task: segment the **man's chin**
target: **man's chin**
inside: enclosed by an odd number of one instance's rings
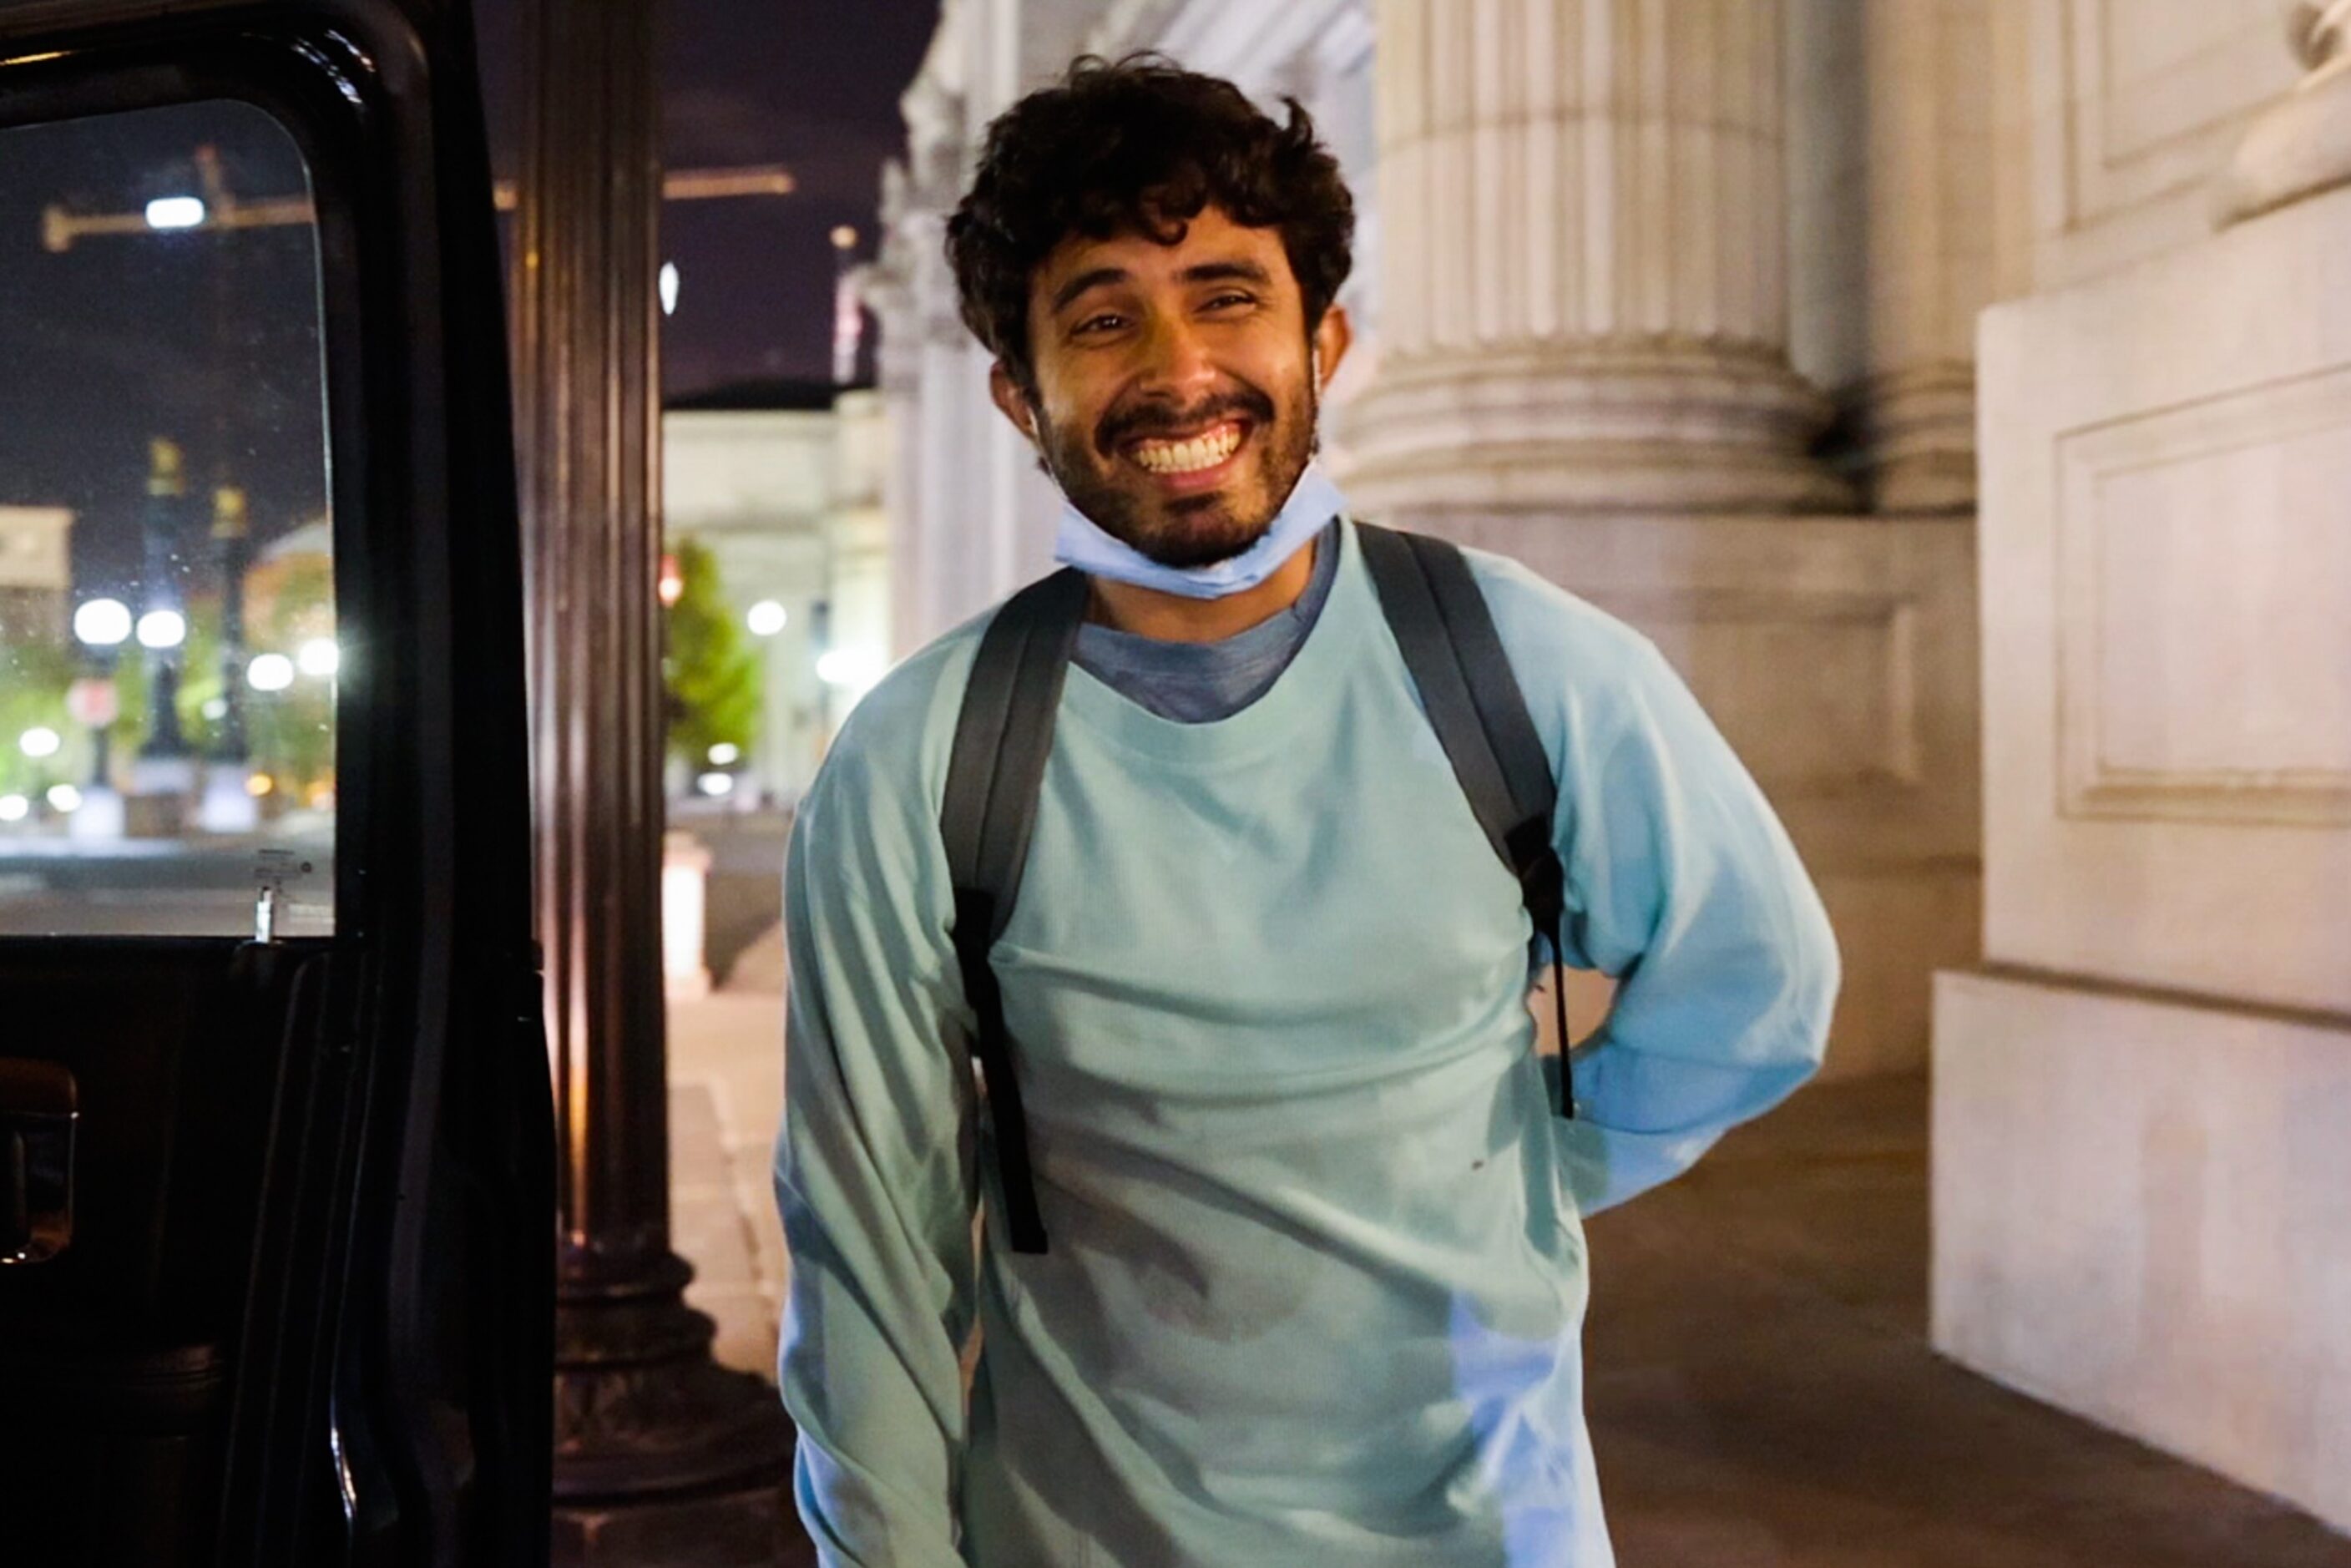
[[[1270,517],[1250,524],[1235,519],[1221,497],[1202,497],[1162,507],[1160,517],[1143,537],[1127,541],[1141,553],[1161,565],[1184,570],[1214,566],[1246,552],[1266,535],[1272,522]]]
[[[1258,535],[1234,541],[1167,541],[1158,548],[1144,549],[1140,551],[1158,565],[1180,570],[1194,570],[1217,566],[1245,553],[1263,537],[1261,530]]]
[[[1103,531],[1157,565],[1176,570],[1193,570],[1217,565],[1247,551],[1270,531],[1279,505],[1270,496],[1270,477],[1249,464],[1216,488],[1172,496],[1144,476],[1096,468],[1088,476],[1085,497],[1073,497],[1079,509]]]

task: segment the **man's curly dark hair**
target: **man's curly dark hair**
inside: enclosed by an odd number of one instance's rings
[[[989,126],[975,183],[946,225],[946,253],[957,282],[962,319],[1027,392],[1036,389],[1029,316],[1033,272],[1066,237],[1142,234],[1165,244],[1179,243],[1186,224],[1211,204],[1244,226],[1278,228],[1302,294],[1308,330],[1318,325],[1352,270],[1354,206],[1335,159],[1318,139],[1311,118],[1296,99],[1286,99],[1287,123],[1275,122],[1228,81],[1183,69],[1161,55],[1137,54],[1113,62],[1095,56],[1080,57],[1059,83],[1021,99]]]

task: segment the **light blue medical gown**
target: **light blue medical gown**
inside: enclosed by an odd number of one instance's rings
[[[775,1173],[792,1265],[780,1380],[800,1435],[796,1496],[828,1568],[1606,1568],[1613,1563],[1583,1411],[1580,1334],[1588,1287],[1581,1218],[1685,1170],[1726,1127],[1778,1102],[1818,1066],[1838,977],[1834,944],[1816,894],[1761,794],[1675,674],[1640,634],[1508,560],[1470,556],[1561,784],[1555,831],[1568,877],[1569,961],[1622,979],[1596,1047],[1577,1058],[1578,1120],[1557,1116],[1526,1006],[1529,928],[1515,883],[1485,840],[1415,695],[1348,527],[1332,596],[1289,668],[1258,702],[1210,724],[1159,719],[1079,669],[1069,674],[1019,906],[994,956],[1017,1055],[1050,1253],[1016,1255],[992,1213],[975,1244],[973,1212],[996,1181],[967,1051],[971,1021],[949,940],[952,900],[936,816],[977,622],[907,660],[854,710],[800,810],[789,854],[787,1113]]]

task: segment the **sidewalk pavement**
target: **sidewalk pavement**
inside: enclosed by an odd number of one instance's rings
[[[672,1237],[674,1249],[694,1265],[695,1276],[685,1299],[716,1322],[714,1354],[721,1364],[773,1378],[785,1270],[784,1248],[771,1187],[771,1153],[782,1107],[782,947],[779,932],[771,931],[737,959],[725,986],[702,998],[673,999],[668,1008]]]
[[[1927,1091],[1923,1078],[1823,1083],[1727,1139],[1687,1177],[1589,1224],[1593,1301],[1585,1338],[1588,1409],[1618,1558],[1629,1568],[2351,1568],[2351,1542],[2293,1509],[1979,1378],[1934,1355],[1927,1344]],[[719,1360],[771,1377],[785,1263],[769,1185],[769,1153],[781,1106],[781,943],[772,931],[736,963],[725,989],[670,1007],[674,1241],[698,1274],[687,1299],[717,1320]]]

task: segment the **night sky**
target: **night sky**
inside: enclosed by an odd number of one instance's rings
[[[860,231],[862,257],[871,254],[882,164],[904,145],[897,100],[917,68],[937,20],[939,0],[664,0],[664,152],[673,169],[785,163],[799,186],[790,197],[668,203],[664,214],[666,253],[682,273],[678,312],[665,322],[665,383],[674,396],[748,378],[830,379],[834,255],[829,234],[843,223]],[[515,0],[476,0],[499,172],[511,174],[518,139],[513,90],[517,18]]]
[[[829,377],[831,357],[833,226],[846,223],[859,229],[862,256],[871,256],[882,164],[904,145],[897,100],[917,68],[937,20],[937,0],[669,0],[664,131],[670,164],[681,168],[781,162],[794,169],[800,189],[789,198],[668,204],[665,213],[667,249],[683,275],[678,311],[667,323],[666,373],[672,392],[687,392],[743,376]]]
[[[263,541],[317,514],[323,499],[311,237],[305,227],[84,238],[61,256],[42,247],[41,212],[54,203],[78,213],[139,211],[150,198],[193,190],[197,145],[219,148],[228,185],[244,201],[302,193],[303,171],[290,142],[254,111],[214,106],[162,110],[130,119],[0,131],[0,504],[67,506],[77,511],[76,572],[81,594],[111,591],[134,555],[152,435],[170,435],[186,446],[192,497],[229,482],[251,491],[254,531]],[[667,204],[664,252],[682,273],[678,311],[665,322],[664,378],[671,397],[744,380],[830,378],[835,225],[852,225],[870,256],[881,166],[904,142],[897,104],[935,25],[937,1],[667,0],[662,60],[666,159],[674,169],[786,163],[799,182],[794,195]],[[496,162],[508,174],[516,160],[513,0],[480,0],[480,18]]]

